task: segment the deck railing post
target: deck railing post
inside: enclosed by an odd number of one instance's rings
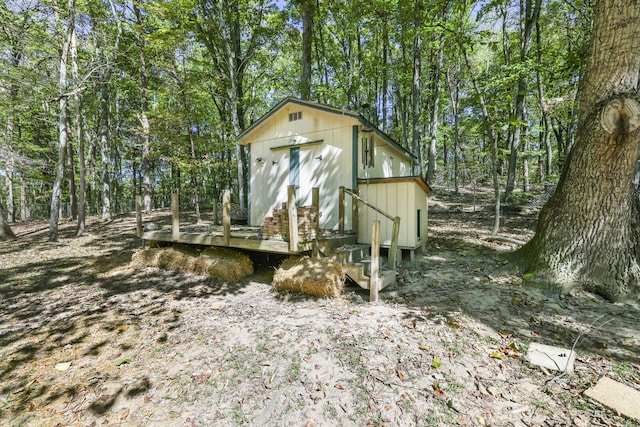
[[[371,267],[369,283],[370,291],[370,302],[378,302],[379,278],[380,254],[380,220],[375,220],[372,224],[372,235],[371,258],[371,262],[370,267]]]
[[[142,200],[141,196],[137,195],[135,199],[136,215],[136,230],[138,237],[142,238],[143,227],[142,226],[142,210],[141,206],[142,204]]]
[[[338,204],[339,210],[339,216],[338,220],[339,232],[340,234],[344,234],[345,228],[345,212],[346,208],[345,191],[345,187],[340,185],[339,190],[339,200]]]
[[[398,256],[398,242],[400,226],[400,217],[395,217],[393,220],[393,230],[392,235],[391,246],[389,252],[389,267],[391,270],[395,270]]]
[[[359,210],[359,206],[358,197],[359,193],[358,189],[354,189],[352,190],[353,194],[357,197],[352,197],[352,230],[355,234],[357,240],[359,224],[358,220]]]
[[[298,252],[298,243],[299,239],[298,232],[298,222],[296,200],[296,187],[293,185],[288,185],[288,197],[287,204],[289,220],[289,248],[290,252]]]
[[[229,189],[225,189],[223,193],[223,237],[225,246],[230,246],[231,219],[231,204],[230,200],[231,198]]]
[[[312,190],[312,205],[315,209],[316,215],[316,224],[315,231],[316,239],[320,237],[320,199],[319,188],[317,187],[313,187]]]
[[[179,193],[172,193],[171,196],[172,223],[172,241],[177,242],[179,238],[180,230],[179,207]]]

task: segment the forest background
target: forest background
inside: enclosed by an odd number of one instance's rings
[[[0,5],[0,175],[5,184],[0,187],[0,213],[9,223],[51,217],[50,241],[57,238],[58,213],[77,219],[77,235],[83,234],[86,215],[99,214],[104,219],[134,209],[135,195],[143,195],[145,211],[168,206],[171,192],[180,191],[183,206],[215,208],[224,188],[232,188],[236,203],[246,207],[247,154],[236,142],[234,137],[282,98],[291,95],[361,112],[364,116],[418,156],[426,180],[432,185],[445,184],[457,191],[460,185],[489,185],[494,177],[497,194],[509,199],[518,186],[527,192],[533,184],[554,185],[575,138],[577,110],[593,12],[589,2],[526,0],[481,2],[426,0],[311,1],[195,0],[132,2],[89,0],[47,1],[9,0]]]

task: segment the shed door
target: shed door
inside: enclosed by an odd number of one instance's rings
[[[290,148],[290,162],[289,181],[289,185],[293,185],[298,189],[300,185],[300,150],[297,146],[296,148]]]

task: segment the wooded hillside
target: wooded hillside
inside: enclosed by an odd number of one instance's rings
[[[431,184],[450,184],[455,190],[461,184],[491,183],[494,161],[498,186],[510,196],[513,189],[555,183],[575,134],[577,105],[592,13],[589,3],[531,0],[466,3],[418,0],[322,1],[185,0],[152,2],[88,1],[47,2],[16,0],[0,5],[0,74],[0,196],[8,222],[50,217],[54,227],[58,212],[78,219],[78,234],[84,230],[84,217],[89,214],[111,215],[132,210],[136,194],[144,196],[145,210],[168,205],[171,191],[180,190],[183,205],[210,207],[217,203],[222,189],[231,187],[237,203],[246,205],[247,153],[235,143],[235,136],[283,97],[292,95],[358,111],[420,157],[424,175]]]

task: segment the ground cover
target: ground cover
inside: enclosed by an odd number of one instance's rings
[[[349,286],[344,297],[332,299],[275,291],[271,285],[276,259],[255,259],[255,273],[239,283],[222,283],[213,278],[151,268],[130,268],[131,257],[140,247],[133,215],[121,216],[106,224],[91,218],[86,236],[74,238],[72,222],[61,224],[61,240],[50,244],[45,222],[14,226],[18,239],[0,245],[0,424],[45,426],[72,425],[148,425],[417,426],[541,426],[636,425],[585,397],[582,392],[604,375],[640,390],[640,307],[633,303],[612,304],[584,291],[561,296],[554,288],[530,287],[504,267],[504,254],[532,236],[536,207],[527,200],[506,208],[500,240],[489,237],[492,223],[490,195],[465,190],[460,196],[439,188],[430,200],[429,237],[426,252],[400,266],[398,283],[381,291],[379,303],[369,304],[366,292]],[[574,348],[577,354],[574,372],[565,375],[531,366],[522,358],[531,342]],[[170,213],[160,211],[145,220],[170,222]]]

